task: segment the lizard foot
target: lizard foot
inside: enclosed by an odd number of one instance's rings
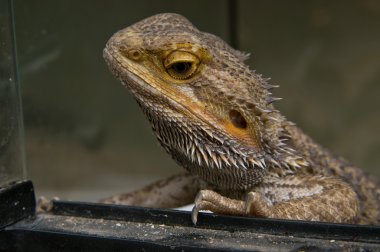
[[[245,204],[243,201],[232,199],[225,197],[211,190],[200,190],[195,199],[194,206],[192,212],[192,221],[196,226],[199,211],[204,210],[208,210],[218,214],[235,215],[245,215],[246,211]]]

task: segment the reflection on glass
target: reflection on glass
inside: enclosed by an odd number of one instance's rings
[[[0,75],[0,185],[10,181],[21,179],[25,178],[23,140],[23,126],[21,112],[21,103],[17,76],[15,43],[12,8],[13,5],[11,0],[0,0]]]

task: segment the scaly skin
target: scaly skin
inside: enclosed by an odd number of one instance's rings
[[[154,133],[165,150],[182,166],[186,169],[185,173],[158,182],[138,191],[113,197],[102,202],[158,207],[177,207],[195,201],[192,218],[196,224],[198,210],[210,210],[220,214],[247,215],[276,218],[348,223],[379,224],[380,189],[376,181],[342,159],[334,156],[316,143],[276,110],[273,104],[277,99],[272,97],[270,91],[274,87],[243,63],[248,56],[230,47],[218,37],[198,30],[185,18],[177,14],[160,14],[141,21],[116,33],[108,42],[104,51],[104,57],[110,69],[132,93],[150,122]]]

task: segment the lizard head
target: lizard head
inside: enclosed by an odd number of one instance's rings
[[[245,180],[243,188],[249,187],[258,182],[265,172],[268,165],[273,166],[298,167],[302,163],[294,151],[284,143],[285,136],[282,125],[284,119],[271,103],[276,99],[270,96],[271,86],[259,75],[254,73],[243,61],[249,56],[234,49],[218,37],[198,30],[185,18],[177,14],[158,14],[119,31],[111,37],[104,50],[104,57],[111,70],[132,93],[150,121],[153,129],[163,147],[184,167],[210,182],[212,176],[216,181],[227,174],[234,174],[240,182]],[[236,186],[232,184],[226,187]]]

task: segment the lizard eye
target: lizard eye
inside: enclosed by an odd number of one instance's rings
[[[168,55],[168,56],[164,61],[164,66],[167,72],[172,78],[182,80],[188,79],[192,77],[195,73],[198,68],[198,66],[200,61],[198,57],[191,53],[180,51],[176,51],[172,53]]]

